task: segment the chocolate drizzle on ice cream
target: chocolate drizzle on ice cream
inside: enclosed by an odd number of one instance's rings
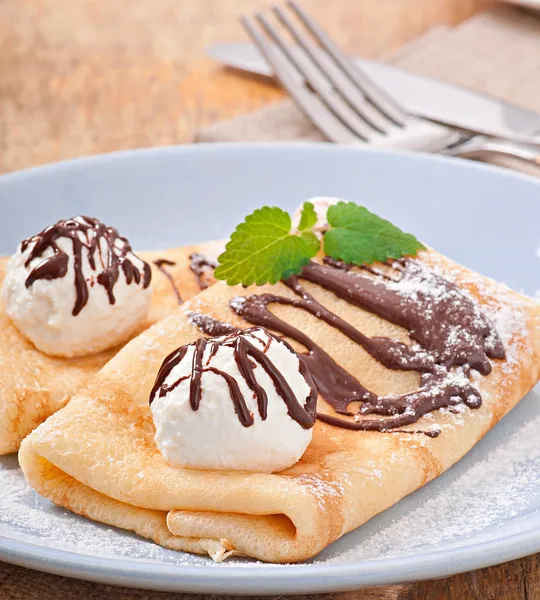
[[[119,278],[121,269],[128,285],[132,283],[148,288],[151,281],[151,270],[149,265],[135,256],[127,239],[121,236],[115,228],[107,226],[95,218],[83,216],[66,220],[62,220],[46,228],[38,234],[21,242],[21,252],[31,248],[25,263],[27,268],[33,260],[43,258],[30,272],[25,283],[27,289],[39,280],[52,280],[64,277],[68,273],[69,254],[61,248],[58,242],[62,239],[69,239],[72,244],[74,260],[74,281],[76,297],[72,312],[73,316],[77,316],[88,302],[88,282],[83,272],[83,249],[87,250],[87,259],[92,271],[99,271],[96,279],[97,283],[104,287],[110,304],[115,304],[114,287]],[[142,265],[141,269],[133,263],[132,257],[136,258]],[[43,256],[50,249],[52,254]]]
[[[282,372],[266,354],[271,342],[285,344],[295,354],[285,342],[266,332],[269,340],[262,349],[254,343],[257,327],[242,331],[235,331],[223,337],[211,339],[199,338],[195,343],[190,373],[167,383],[168,379],[176,366],[180,364],[185,357],[189,346],[182,346],[167,356],[163,362],[150,395],[150,405],[156,397],[162,398],[181,384],[184,380],[190,379],[189,392],[189,404],[193,411],[199,410],[202,396],[202,377],[205,372],[211,372],[222,377],[228,388],[235,412],[241,424],[245,427],[251,427],[255,422],[238,383],[232,375],[211,365],[212,359],[220,348],[232,348],[235,362],[239,372],[256,399],[258,412],[262,421],[266,421],[268,414],[268,396],[266,390],[258,382],[255,371],[258,365],[267,373],[278,395],[286,405],[289,416],[304,429],[310,429],[314,424],[316,416],[316,408],[317,392],[310,374],[304,362],[299,361],[300,372],[309,386],[310,392],[308,397],[300,402]],[[210,348],[208,359],[204,360],[206,348]]]

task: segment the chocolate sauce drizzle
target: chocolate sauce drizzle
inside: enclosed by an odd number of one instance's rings
[[[208,315],[194,312],[190,312],[189,315],[190,320],[204,333],[212,337],[218,337],[237,332],[240,329],[233,325],[220,321]]]
[[[209,283],[205,278],[209,268],[212,272],[217,268],[218,264],[215,260],[209,258],[199,253],[193,253],[189,256],[190,262],[190,270],[195,274],[199,286],[201,290],[207,289],[209,287]]]
[[[305,267],[300,275],[288,278],[284,283],[294,293],[293,297],[267,293],[235,298],[231,303],[232,310],[253,325],[264,327],[296,341],[306,348],[307,352],[298,354],[311,373],[319,393],[339,415],[353,416],[348,407],[354,400],[361,403],[354,421],[322,413],[317,415],[321,421],[348,429],[386,431],[414,423],[428,412],[462,403],[471,408],[480,408],[482,401],[480,394],[466,376],[472,368],[487,376],[492,370],[490,359],[505,359],[505,351],[496,331],[477,305],[446,279],[430,271],[414,260],[406,259],[392,266],[399,276],[397,280],[381,271],[370,269],[371,276],[352,271],[350,266],[334,262],[323,265],[312,262]],[[413,392],[392,396],[379,396],[367,389],[307,335],[275,315],[268,309],[271,304],[290,305],[307,312],[338,330],[359,345],[388,369],[420,372],[420,387]],[[369,337],[328,309],[308,292],[300,280],[306,280],[327,290],[344,300],[408,330],[413,346],[385,337]],[[197,324],[205,334],[205,321],[201,318]]]
[[[199,338],[194,344],[194,351],[190,375],[184,376],[169,384],[165,382],[175,367],[184,359],[189,346],[182,346],[167,356],[163,362],[150,395],[150,405],[157,396],[162,397],[174,389],[182,382],[190,378],[190,406],[193,411],[199,410],[202,394],[202,376],[204,372],[212,372],[222,377],[227,384],[234,408],[240,422],[245,428],[254,424],[254,418],[247,405],[243,394],[235,378],[229,374],[211,365],[212,358],[216,355],[220,347],[228,347],[233,348],[235,360],[239,371],[257,401],[257,407],[260,418],[266,420],[268,412],[268,397],[264,388],[259,384],[255,375],[255,366],[260,365],[272,380],[277,393],[286,404],[288,413],[304,430],[313,427],[316,417],[317,390],[304,363],[300,360],[300,371],[311,389],[304,406],[299,402],[284,376],[277,368],[267,355],[271,339],[284,343],[268,333],[270,337],[269,342],[261,349],[249,340],[256,328],[243,331],[235,331],[220,339]],[[204,354],[208,345],[210,345],[209,356],[204,364]]]
[[[162,258],[160,259],[154,260],[154,264],[158,270],[162,273],[169,282],[172,288],[177,300],[180,305],[184,302],[180,293],[180,291],[172,275],[167,271],[166,266],[175,266],[177,262]]]
[[[209,287],[209,283],[206,278],[209,269],[214,270],[217,266],[217,262],[199,253],[192,253],[189,257],[190,263],[189,267],[195,276],[200,289],[203,290]],[[176,262],[165,258],[161,258],[154,261],[154,264],[161,273],[167,278],[180,305],[184,302],[179,289],[173,277],[166,268],[168,266],[175,266]]]
[[[151,281],[151,269],[147,263],[139,259],[143,266],[141,271],[127,255],[134,253],[127,239],[121,236],[115,228],[106,226],[97,219],[85,216],[81,216],[66,220],[62,220],[46,228],[38,234],[21,242],[21,251],[25,252],[30,244],[34,244],[25,263],[27,268],[34,259],[41,258],[47,250],[51,249],[53,254],[43,259],[32,269],[25,282],[27,289],[37,280],[52,280],[64,277],[68,272],[69,255],[58,246],[58,239],[65,238],[71,240],[73,249],[74,261],[76,299],[72,312],[74,316],[78,315],[87,303],[89,295],[88,284],[83,273],[83,247],[87,250],[90,268],[95,272],[98,268],[98,259],[102,268],[97,277],[97,283],[105,288],[110,304],[115,304],[114,287],[118,280],[121,267],[128,285],[134,282],[137,286],[142,282],[143,288],[147,288]]]

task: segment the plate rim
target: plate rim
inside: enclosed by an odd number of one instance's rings
[[[55,574],[109,584],[156,590],[197,593],[222,593],[242,595],[319,593],[345,591],[378,585],[387,585],[443,577],[492,565],[522,557],[540,550],[540,515],[535,515],[535,521],[530,528],[474,544],[475,534],[471,535],[465,544],[451,549],[431,550],[405,555],[334,564],[267,565],[263,563],[250,566],[225,566],[178,564],[111,556],[103,557],[45,546],[0,535],[0,559],[14,564]],[[322,142],[296,142],[240,143],[230,142],[133,149],[81,157],[30,167],[0,175],[0,185],[52,171],[64,171],[154,155],[206,153],[276,151],[280,149],[294,149],[300,152],[364,153],[395,156],[425,162],[443,162],[465,170],[472,169],[492,173],[496,176],[526,181],[540,187],[540,180],[530,175],[505,169],[492,165],[438,155],[429,155],[408,151],[395,151],[357,146],[337,146]],[[147,564],[146,571],[140,568]]]
[[[430,154],[411,150],[401,149],[375,148],[368,145],[339,145],[322,141],[293,141],[285,142],[277,141],[275,142],[206,142],[177,145],[172,144],[152,147],[140,147],[81,156],[29,166],[5,173],[0,173],[0,184],[30,176],[38,175],[43,172],[75,168],[90,164],[98,164],[113,161],[142,157],[153,154],[198,153],[209,153],[226,151],[239,152],[255,150],[255,152],[284,149],[307,150],[311,152],[353,153],[358,153],[402,157],[425,162],[437,162],[458,165],[462,168],[489,172],[510,178],[528,181],[540,186],[540,179],[534,175],[484,162],[440,154]]]
[[[68,577],[114,585],[159,591],[216,594],[222,593],[239,595],[312,594],[348,591],[383,585],[396,585],[425,580],[442,578],[499,564],[535,553],[540,549],[540,522],[530,529],[478,543],[461,546],[452,550],[452,561],[448,561],[448,550],[425,551],[408,556],[398,555],[394,557],[336,564],[305,564],[233,566],[178,564],[114,557],[102,557],[43,546],[0,536],[0,560],[28,568]],[[141,565],[151,565],[146,571],[141,570]],[[445,555],[446,560],[438,560]]]

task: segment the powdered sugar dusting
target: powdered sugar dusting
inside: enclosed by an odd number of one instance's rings
[[[74,514],[53,504],[40,496],[27,485],[14,455],[0,457],[0,488],[2,492],[0,499],[0,546],[2,538],[26,542],[39,546],[74,552],[78,554],[105,557],[114,557],[153,563],[157,562],[198,566],[215,564],[210,558],[166,549],[150,541],[125,531],[100,524]],[[234,566],[238,561],[228,561],[219,566]],[[244,566],[262,564],[256,561],[248,561]]]
[[[343,482],[333,481],[329,472],[323,470],[322,472],[310,474],[304,474],[294,477],[295,481],[301,484],[310,494],[316,498],[317,504],[321,511],[325,509],[327,502],[340,497],[344,495],[345,489]]]
[[[519,360],[526,354],[531,352],[523,340],[516,338],[516,333],[522,333],[527,325],[527,318],[523,308],[524,296],[519,296],[512,290],[503,284],[499,283],[495,284],[475,272],[468,272],[468,282],[473,285],[482,302],[482,310],[493,324],[506,350],[506,359],[502,367],[503,373],[507,375],[514,373]],[[431,268],[437,273],[454,283],[456,279],[453,272],[449,269],[445,259],[439,255],[430,255]],[[469,298],[473,298],[464,287],[460,286],[460,292]],[[505,378],[501,378],[503,385]]]
[[[507,526],[516,518],[514,527],[527,528],[531,523],[529,515],[537,510],[540,500],[540,491],[537,484],[540,471],[540,412],[535,405],[539,397],[531,397],[521,412],[521,419],[533,410],[536,416],[516,429],[513,434],[507,437],[492,435],[483,443],[475,461],[473,457],[468,458],[453,469],[395,507],[379,518],[379,526],[374,522],[367,526],[370,530],[356,547],[338,553],[326,551],[328,563],[336,563],[383,558],[401,554],[418,552],[450,545],[462,545],[475,536],[480,536],[484,539],[492,539],[501,534],[500,528]]]
[[[27,484],[21,471],[18,467],[14,455],[0,459],[0,484],[2,491],[0,502],[0,535],[13,539],[31,542],[39,545],[71,550],[85,554],[94,554],[116,556],[127,556],[150,560],[159,560],[162,550],[146,540],[121,533],[117,530],[78,517],[65,510],[55,506],[35,493]]]

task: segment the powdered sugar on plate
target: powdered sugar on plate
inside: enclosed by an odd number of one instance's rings
[[[364,535],[355,545],[338,552],[325,551],[325,562],[338,563],[383,558],[451,547],[492,539],[520,530],[532,528],[540,522],[540,490],[537,485],[540,474],[540,416],[538,392],[532,392],[519,408],[497,427],[463,460],[446,473],[377,518],[365,528]],[[345,540],[344,546],[351,545]]]
[[[0,488],[2,492],[0,500],[0,535],[7,538],[29,542],[33,544],[67,550],[83,554],[115,556],[147,560],[163,560],[165,553],[169,553],[175,561],[181,562],[175,552],[167,551],[144,539],[79,517],[62,508],[57,507],[34,492],[27,484],[14,456],[0,458]]]

